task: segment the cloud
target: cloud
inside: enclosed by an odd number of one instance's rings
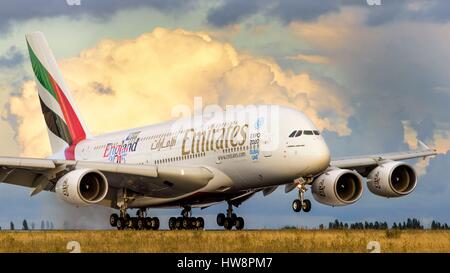
[[[366,22],[369,25],[373,26],[400,21],[413,21],[439,23],[446,23],[450,21],[450,2],[445,0],[397,0],[395,1],[384,1],[382,7],[370,9],[368,15]]]
[[[410,121],[402,121],[403,126],[404,130],[404,142],[408,145],[410,149],[417,149],[418,139],[418,135],[417,131],[413,128]],[[424,159],[420,159],[415,163],[414,167],[418,175],[421,176],[425,175],[428,167],[430,163],[431,157],[429,157]]]
[[[256,14],[262,14],[268,17],[273,17],[284,23],[289,23],[296,20],[307,21],[315,20],[315,19],[324,14],[335,11],[339,11],[339,1],[315,0],[316,1],[303,0],[288,0],[270,1],[266,0],[254,1],[247,1],[231,0],[229,1],[223,1],[221,5],[210,9],[207,16],[207,22],[215,26],[221,27],[241,22]]]
[[[298,21],[292,22],[289,26],[300,39],[304,39],[306,43],[310,44],[313,48],[333,50],[342,48],[346,44],[348,40],[354,36],[355,32],[359,32],[362,27],[362,23],[365,19],[364,14],[354,9],[346,9],[340,13],[336,13],[321,17],[320,20],[312,22],[304,22]]]
[[[271,9],[268,13],[278,18],[285,23],[289,23],[293,21],[311,21],[317,19],[319,16],[333,12],[337,12],[340,10],[340,6],[339,1],[317,0],[312,1],[306,0],[282,0],[277,2],[273,9]]]
[[[436,130],[434,133],[434,137],[433,137],[435,148],[436,148],[438,153],[442,153],[443,154],[447,153],[450,149],[450,130]]]
[[[359,152],[370,153],[389,152],[406,149],[405,145],[412,149],[417,148],[417,139],[424,141],[437,149],[439,153],[446,153],[450,146],[449,138],[450,116],[446,115],[449,98],[447,93],[434,91],[437,86],[450,86],[448,76],[441,72],[449,70],[450,55],[447,49],[450,44],[448,25],[438,25],[415,22],[376,26],[369,26],[365,24],[368,14],[362,8],[343,8],[340,13],[326,15],[313,22],[295,22],[290,24],[291,29],[302,41],[311,45],[318,54],[327,56],[344,86],[337,91],[344,90],[349,97],[355,113],[349,120],[349,126],[352,130],[352,135],[339,139],[332,135],[328,135],[335,151],[346,153],[357,147]],[[434,159],[416,162],[416,169],[423,176]]]
[[[443,0],[406,0],[382,1],[382,6],[369,6],[365,0],[338,0],[334,1],[322,0],[318,0],[312,1],[308,0],[248,1],[230,0],[232,1],[223,1],[221,5],[211,8],[207,16],[207,21],[214,26],[221,27],[242,22],[247,20],[255,15],[260,15],[264,18],[274,18],[285,24],[289,24],[295,22],[312,22],[317,20],[321,17],[339,13],[348,8],[356,8],[367,14],[364,20],[364,24],[370,26],[375,26],[398,22],[415,22],[446,23],[450,21],[450,2]]]
[[[316,64],[328,64],[330,61],[327,57],[318,55],[313,55],[301,54],[297,54],[299,55],[291,56],[287,56],[286,59],[299,61],[311,63]]]
[[[410,121],[402,121],[403,126],[404,130],[404,142],[412,149],[416,149],[417,147],[417,140],[418,140],[417,136],[417,132],[412,126]]]
[[[194,96],[202,96],[204,103],[208,104],[212,103],[221,105],[236,104],[276,103],[297,108],[306,112],[320,129],[326,128],[343,135],[350,132],[346,122],[352,110],[342,98],[336,95],[339,87],[330,82],[315,79],[306,73],[297,74],[288,70],[284,70],[272,60],[241,53],[228,43],[223,43],[213,39],[205,33],[159,28],[131,40],[103,40],[94,47],[81,52],[79,56],[61,61],[60,65],[86,122],[96,134],[149,124],[170,119],[171,109],[176,105],[181,104],[192,106]],[[23,156],[45,156],[50,152],[44,124],[40,110],[34,82],[29,80],[23,86],[20,96],[11,97],[9,103],[9,115],[20,121],[17,133]]]
[[[223,1],[223,4],[208,11],[207,17],[207,21],[212,25],[220,27],[230,25],[236,23],[249,16],[257,12],[257,11],[268,3],[266,0],[256,1],[248,1],[232,0],[227,1]]]
[[[399,133],[396,144],[402,144],[403,130],[402,120],[409,120],[417,131],[418,137],[423,140],[432,140],[435,129],[443,129],[450,121],[450,116],[446,114],[449,97],[445,92],[434,92],[435,86],[450,86],[450,81],[447,74],[442,71],[449,71],[450,55],[447,49],[450,45],[448,25],[436,25],[415,23],[390,25],[375,27],[364,26],[364,20],[367,15],[359,9],[353,8],[342,9],[340,14],[332,14],[321,17],[317,22],[293,23],[290,26],[293,32],[304,42],[312,46],[317,54],[327,56],[344,86],[340,90],[344,90],[349,97],[354,110],[355,125],[350,127],[354,130],[357,121],[372,135]]]
[[[81,5],[69,5],[66,0],[36,0],[32,1],[26,0],[18,0],[14,1],[2,1],[0,12],[0,31],[5,31],[9,29],[13,23],[32,19],[36,19],[60,16],[68,16],[75,19],[83,15],[87,15],[96,20],[108,18],[115,13],[125,9],[145,7],[150,7],[168,13],[172,13],[181,12],[194,7],[197,1],[195,0],[129,0],[125,1],[117,0],[94,0],[96,1],[81,0]]]
[[[23,54],[14,46],[11,46],[8,50],[4,55],[0,56],[0,68],[13,68],[19,65],[23,62],[24,58]]]

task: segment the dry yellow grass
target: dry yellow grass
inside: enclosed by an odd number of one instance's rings
[[[70,252],[66,248],[68,241],[78,241],[81,246],[81,252],[236,252],[368,252],[367,245],[369,241],[378,241],[381,246],[381,252],[450,252],[450,231],[400,231],[396,232],[376,231],[354,231],[344,230],[338,231],[320,230],[261,230],[239,231],[112,231],[48,231],[44,232],[36,231],[25,232],[4,231],[0,232],[0,252]]]

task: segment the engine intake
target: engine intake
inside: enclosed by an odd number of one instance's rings
[[[56,184],[55,191],[60,198],[65,201],[77,205],[83,205],[96,204],[104,199],[108,191],[108,185],[106,177],[100,171],[89,169],[79,169],[70,172],[60,178]]]
[[[332,206],[339,206],[348,205],[354,203],[361,197],[363,190],[361,176],[356,172],[337,168],[329,170],[315,179],[312,184],[312,191],[314,199],[320,203]]]
[[[380,196],[387,197],[397,197],[409,194],[414,190],[417,184],[417,176],[414,168],[407,164],[402,162],[389,161],[377,167],[368,174],[367,179],[367,184],[370,191],[375,194]]]

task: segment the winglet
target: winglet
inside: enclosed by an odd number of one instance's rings
[[[430,147],[429,147],[424,143],[420,140],[417,140],[419,147],[423,150],[431,150]]]

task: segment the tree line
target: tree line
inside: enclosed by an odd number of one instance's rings
[[[30,225],[29,225],[27,220],[25,218],[22,222],[22,224],[21,228],[17,228],[17,230],[21,229],[22,230],[33,230],[38,229],[33,221]],[[41,221],[40,230],[50,230],[54,229],[54,225],[52,221],[47,220],[45,221],[43,220]],[[11,220],[10,225],[10,230],[16,230],[16,226],[15,225]],[[2,230],[2,229],[0,225],[0,230]]]
[[[384,230],[389,229],[389,226],[387,222],[378,221],[372,222],[364,221],[366,222],[344,223],[336,219],[334,222],[329,222],[328,229],[354,229],[361,230],[365,229]],[[414,229],[425,229],[424,225],[422,225],[419,219],[413,218],[409,218],[405,221],[401,222],[395,222],[391,225],[390,229],[397,229],[402,230],[409,229],[407,230]],[[430,229],[435,230],[447,230],[450,228],[446,222],[442,224],[434,219],[431,224]],[[325,227],[322,223],[319,227],[319,229],[324,229]]]

